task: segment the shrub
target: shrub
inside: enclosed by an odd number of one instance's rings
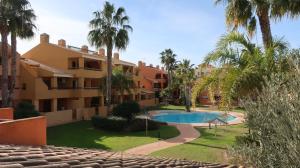
[[[14,112],[14,119],[20,119],[24,118],[35,117],[40,116],[40,113],[39,112],[35,110],[35,108],[31,103],[27,102],[20,102],[17,106]]]
[[[118,105],[113,108],[113,116],[116,116],[121,117],[127,120],[128,123],[134,119],[135,115],[139,113],[140,111],[140,107],[138,103],[136,102],[125,102],[123,103]]]
[[[126,125],[126,121],[121,119],[113,118],[102,118],[98,116],[94,116],[93,118],[92,116],[92,123],[95,128],[111,131],[118,131],[116,132],[123,131],[125,129]]]
[[[146,130],[146,120],[144,119],[134,119],[134,120],[130,122],[130,124],[127,128],[128,131],[144,131]],[[148,123],[148,130],[155,130],[159,129],[160,125],[159,123],[151,120],[149,120],[147,121]]]
[[[262,91],[259,95],[256,100],[248,99],[244,104],[246,111],[246,123],[249,128],[249,133],[243,137],[237,138],[237,143],[231,152],[232,159],[237,163],[241,163],[246,167],[269,168],[274,167],[286,167],[290,168],[295,167],[299,167],[300,163],[299,155],[300,153],[300,107],[300,79],[298,73],[294,74],[290,73],[290,74],[277,75],[272,77],[266,84]]]

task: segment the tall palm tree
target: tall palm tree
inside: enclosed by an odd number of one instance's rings
[[[10,1],[2,0],[0,2],[0,23],[1,43],[1,55],[2,75],[1,83],[2,99],[2,107],[8,107],[8,99],[9,95],[8,88],[8,44],[7,39],[9,32],[9,28],[8,21],[12,12],[11,10],[12,6],[11,2]]]
[[[176,71],[176,79],[177,77],[179,81],[180,79],[180,87],[184,94],[184,98],[185,102],[186,111],[190,112],[191,100],[191,88],[195,79],[195,72],[193,67],[194,65],[190,63],[190,60],[188,60],[184,59],[183,61],[179,63],[177,68]]]
[[[284,16],[288,16],[293,17],[300,15],[300,1],[290,0],[215,0],[216,5],[225,2],[226,6],[226,22],[230,29],[231,28],[236,29],[240,26],[245,27],[247,30],[249,35],[252,36],[256,29],[257,19],[259,23],[265,49],[270,47],[273,40],[272,35],[270,23],[270,18],[279,19]]]
[[[255,96],[255,89],[261,89],[263,84],[262,82],[264,77],[268,77],[271,73],[283,68],[280,67],[280,63],[287,48],[286,44],[280,41],[274,40],[270,49],[264,52],[263,52],[261,48],[250,42],[250,39],[243,35],[235,32],[231,33],[222,37],[218,43],[216,49],[205,58],[205,63],[217,63],[220,67],[212,72],[210,75],[198,80],[193,88],[193,94],[192,98],[194,103],[198,94],[207,89],[212,92],[216,91],[221,95],[221,105],[224,107],[230,108],[232,101],[237,99],[242,96],[249,95]],[[208,95],[214,95],[213,92]]]
[[[107,111],[111,110],[110,109],[111,101],[111,88],[112,66],[112,52],[114,48],[119,49],[126,49],[129,42],[129,38],[128,31],[132,31],[132,27],[128,24],[129,22],[129,17],[125,13],[125,9],[122,7],[116,9],[114,5],[108,2],[105,2],[102,11],[98,11],[94,12],[94,19],[91,20],[89,24],[92,30],[89,32],[88,37],[90,44],[99,48],[106,45],[107,51],[107,74],[106,87],[107,85],[106,93]]]
[[[14,91],[16,79],[16,74],[17,44],[17,37],[24,39],[30,38],[34,36],[34,30],[36,27],[34,24],[36,17],[33,10],[31,9],[29,1],[25,0],[19,0],[22,5],[23,6],[19,9],[13,9],[17,12],[13,13],[16,15],[14,17],[10,19],[9,24],[9,28],[11,32],[11,55],[12,53],[11,62],[11,81],[9,91],[9,105],[12,106],[12,102],[14,95]]]
[[[168,85],[172,86],[173,76],[173,72],[176,68],[176,62],[177,64],[176,57],[177,55],[170,49],[165,49],[164,51],[160,53],[161,57],[160,56],[161,62],[165,67],[167,71],[168,75]]]
[[[121,67],[117,67],[113,69],[112,78],[112,87],[116,89],[120,94],[123,99],[123,97],[126,90],[129,95],[131,92],[132,87],[133,89],[134,82],[132,76],[133,75],[128,75],[122,71]]]

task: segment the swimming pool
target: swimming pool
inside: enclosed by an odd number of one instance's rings
[[[236,117],[229,115],[225,118],[227,119],[224,118],[222,113],[214,112],[186,112],[170,110],[163,110],[165,111],[160,111],[160,113],[158,114],[156,114],[151,117],[152,119],[153,120],[161,122],[174,123],[182,123],[180,124],[187,123],[191,124],[196,123],[206,123],[211,120],[218,118],[226,120],[228,122],[232,121],[236,119]]]

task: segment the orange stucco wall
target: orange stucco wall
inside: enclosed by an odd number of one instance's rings
[[[165,79],[164,80],[163,75],[167,73],[162,69],[158,67],[148,66],[146,66],[146,64],[140,61],[138,65],[139,70],[143,78],[141,81],[141,86],[144,86],[142,87],[148,90],[155,91],[156,91],[154,87],[153,86],[154,81],[159,82],[161,84],[161,88],[163,88],[163,85],[167,83],[167,79]],[[160,79],[156,79],[156,75],[159,74],[161,75],[161,77]]]
[[[1,108],[0,111],[0,120],[3,119],[13,120],[13,109],[11,108]]]
[[[44,117],[35,117],[33,118],[29,118],[25,119],[8,121],[0,123],[0,144],[7,144],[26,145],[31,145],[35,146],[46,145],[46,118]]]

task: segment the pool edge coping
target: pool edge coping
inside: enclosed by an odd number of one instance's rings
[[[244,114],[236,112],[230,111],[229,110],[228,114],[234,116],[235,118],[234,120],[230,121],[229,121],[227,125],[234,125],[241,124],[245,122],[244,115]],[[166,122],[169,125],[179,124],[180,126],[182,124],[186,125],[190,125],[196,127],[209,127],[209,123],[182,123]],[[223,111],[216,110],[212,110],[206,109],[208,110],[203,109],[199,109],[195,108],[197,109],[193,109],[193,112],[211,112],[226,113]],[[153,110],[148,112],[149,115],[152,116],[156,114],[161,113],[159,112],[164,110]],[[183,111],[181,110],[176,110],[179,111]]]

